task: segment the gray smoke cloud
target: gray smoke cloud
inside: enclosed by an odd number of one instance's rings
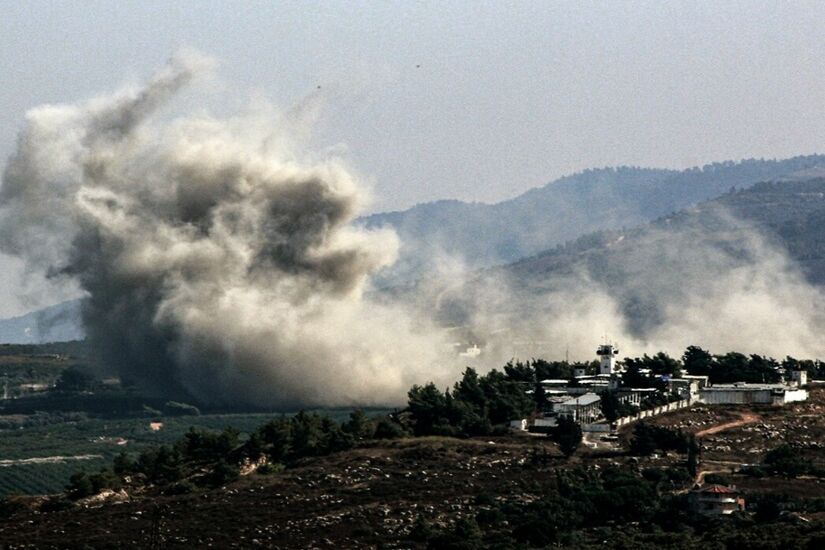
[[[618,341],[625,357],[664,351],[678,357],[690,345],[700,345],[718,354],[733,350],[782,358],[786,355],[815,358],[825,356],[825,344],[819,336],[825,329],[825,295],[820,287],[812,285],[778,242],[759,228],[714,204],[639,229],[610,234],[605,246],[571,254],[535,258],[504,269],[495,269],[464,279],[455,276],[456,285],[442,287],[437,301],[455,323],[468,327],[484,345],[492,366],[511,357],[563,359],[569,352],[571,360],[593,360],[595,347],[602,338]]]
[[[467,364],[486,370],[515,357],[590,359],[602,336],[618,340],[626,356],[665,350],[677,356],[689,345],[702,345],[718,353],[733,349],[772,355],[823,356],[823,295],[809,284],[781,248],[754,228],[722,211],[706,212],[694,219],[615,236],[602,253],[531,263],[476,273],[452,254],[427,259],[438,268],[411,288],[377,292],[370,281],[395,262],[399,245],[395,232],[352,225],[369,198],[356,174],[335,156],[308,151],[303,143],[322,100],[318,92],[282,114],[270,106],[252,114],[221,119],[204,114],[172,116],[164,110],[183,87],[211,69],[212,61],[194,54],[177,55],[146,84],[78,104],[40,106],[28,112],[16,153],[8,161],[0,190],[0,251],[24,258],[29,270],[78,287],[86,294],[81,311],[87,335],[105,362],[125,379],[161,394],[192,397],[206,403],[278,407],[401,404],[409,386],[432,380],[445,388]],[[475,342],[483,348],[480,356],[457,357],[461,347]]]
[[[368,199],[355,175],[337,158],[316,158],[293,147],[291,136],[302,134],[316,102],[311,98],[292,111],[218,119],[203,114],[168,118],[158,112],[180,89],[211,68],[212,61],[192,53],[178,55],[144,85],[79,104],[42,106],[28,111],[16,154],[8,162],[0,191],[0,249],[24,258],[30,269],[77,282],[86,295],[81,311],[88,338],[123,378],[164,394],[191,396],[203,402],[288,407],[314,405],[381,404],[399,402],[410,385],[423,379],[439,378],[440,333],[423,318],[411,316],[404,306],[374,303],[364,298],[371,274],[395,260],[399,241],[393,232],[356,229],[350,224]]]

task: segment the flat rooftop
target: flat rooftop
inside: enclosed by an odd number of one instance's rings
[[[703,388],[702,391],[749,391],[772,390],[795,390],[795,387],[779,383],[774,384],[744,383],[735,383],[731,384],[716,384],[710,387]]]
[[[591,405],[600,401],[600,397],[596,394],[592,393],[588,393],[579,397],[570,399],[565,401],[560,404],[566,406],[582,406]]]

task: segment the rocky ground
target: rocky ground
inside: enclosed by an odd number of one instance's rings
[[[525,437],[492,441],[464,441],[435,438],[406,440],[305,461],[297,467],[275,475],[251,474],[222,489],[197,494],[157,498],[137,495],[126,502],[101,506],[91,503],[78,509],[54,512],[31,511],[0,525],[0,539],[10,548],[63,548],[67,539],[96,547],[147,546],[154,539],[162,539],[166,548],[211,547],[215,548],[278,547],[290,548],[325,547],[372,547],[380,541],[402,540],[419,516],[436,522],[452,520],[472,511],[477,495],[514,496],[529,500],[541,493],[544,481],[552,481],[553,468],[564,461],[547,441]]]
[[[409,538],[419,517],[434,525],[447,525],[466,515],[476,515],[489,501],[529,502],[554,489],[558,469],[584,465],[595,469],[618,463],[632,467],[683,467],[684,457],[674,455],[639,459],[627,456],[620,450],[582,448],[572,460],[566,461],[550,441],[525,434],[493,439],[418,438],[384,442],[325,457],[306,459],[287,471],[266,475],[251,473],[221,489],[176,496],[159,496],[152,488],[116,494],[106,501],[91,500],[67,510],[46,511],[37,507],[43,500],[27,500],[29,508],[0,523],[0,548],[120,548],[126,546],[146,548],[412,548],[420,545]],[[750,494],[768,491],[796,493],[814,497],[825,497],[825,486],[817,479],[751,479],[737,473],[739,465],[761,461],[766,451],[784,441],[802,444],[813,460],[825,460],[825,419],[821,413],[825,404],[825,391],[816,390],[811,401],[784,408],[695,407],[655,419],[657,423],[697,433],[728,423],[732,426],[700,437],[704,471],[725,473]]]
[[[654,423],[696,434],[700,440],[703,462],[729,462],[733,466],[760,463],[769,450],[783,443],[791,444],[802,452],[807,459],[818,465],[825,466],[825,388],[817,387],[810,390],[810,400],[803,402],[793,403],[783,407],[759,406],[696,406],[657,418]]]

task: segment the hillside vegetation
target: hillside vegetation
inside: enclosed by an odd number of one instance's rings
[[[788,548],[815,549],[825,541],[825,502],[818,487],[824,470],[798,470],[791,453],[804,452],[804,463],[821,464],[823,452],[818,443],[825,427],[818,412],[825,402],[823,390],[813,390],[811,402],[787,408],[692,407],[628,429],[629,446],[620,448],[581,449],[573,458],[566,458],[549,438],[511,435],[464,439],[428,437],[377,439],[378,433],[355,415],[342,425],[314,414],[273,420],[240,445],[236,432],[189,431],[175,446],[145,451],[136,460],[117,458],[112,472],[74,477],[64,498],[34,499],[10,498],[3,501],[0,536],[13,549],[35,542],[41,548],[58,548],[79,540],[93,547],[140,546],[152,540],[171,548],[201,547],[362,548],[386,547],[454,549],[571,547],[580,548],[683,548],[770,549],[782,544]],[[686,492],[693,482],[689,454],[668,442],[687,432],[700,439],[702,455],[698,474],[713,483],[733,483],[746,487],[747,512],[716,520],[691,513]],[[236,465],[255,451],[271,459],[264,467],[239,469]],[[738,425],[727,421],[743,411],[759,416],[759,424]],[[92,493],[104,487],[115,487],[102,499]],[[787,438],[784,443],[770,433],[778,431]],[[732,426],[721,433],[707,428]],[[745,463],[764,463],[758,471]]]

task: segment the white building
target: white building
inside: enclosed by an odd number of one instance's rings
[[[693,399],[698,397],[700,388],[704,386],[700,381],[694,378],[680,377],[682,378],[671,378],[668,383],[669,389],[672,393],[676,393],[683,399],[688,398]]]
[[[617,391],[617,395],[619,402],[639,406],[644,398],[657,394],[658,390],[654,388],[623,388]]]
[[[554,405],[554,412],[561,416],[570,416],[574,420],[580,423],[591,423],[601,417],[600,397],[594,393],[588,393]]]
[[[756,404],[783,405],[787,403],[808,400],[808,391],[781,384],[765,384],[735,383],[733,384],[720,384],[700,389],[699,394],[699,400],[707,404]]]
[[[719,485],[712,485],[705,487],[692,490],[689,498],[694,511],[704,515],[710,516],[729,515],[733,513],[745,510],[745,501],[734,487],[730,487]]]

